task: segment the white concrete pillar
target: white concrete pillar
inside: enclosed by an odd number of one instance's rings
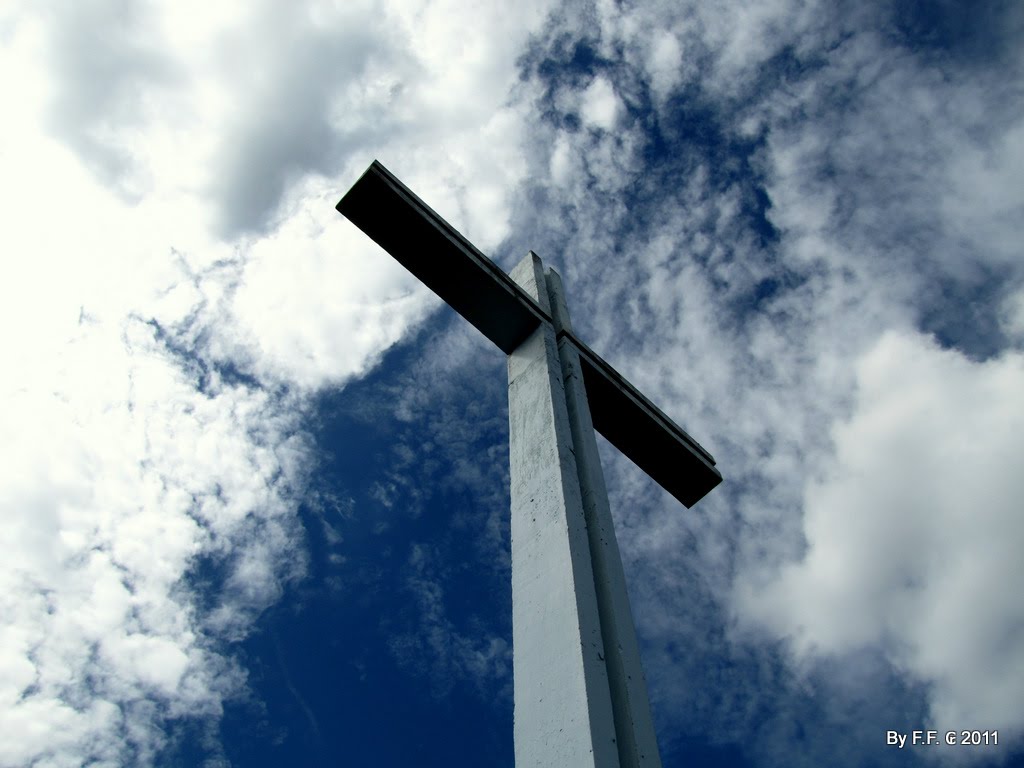
[[[544,766],[552,768],[618,768],[619,756],[589,541],[560,360],[554,329],[545,322],[508,357],[510,436],[515,758],[517,768]],[[510,274],[549,313],[548,288],[539,258],[531,252]]]
[[[616,732],[620,768],[662,768],[627,590],[594,429],[577,351],[564,335],[558,343],[568,413],[587,529]],[[555,330],[572,330],[560,275],[550,268],[546,277]]]

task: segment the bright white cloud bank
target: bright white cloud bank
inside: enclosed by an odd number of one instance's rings
[[[1008,736],[1021,730],[1019,713],[1024,710],[1024,609],[1018,588],[1024,580],[1024,519],[1020,516],[1024,485],[1019,460],[1024,448],[1024,356],[1013,352],[983,363],[971,362],[955,351],[942,350],[926,337],[888,333],[857,363],[857,400],[852,416],[834,428],[836,459],[826,477],[808,487],[805,502],[806,555],[783,569],[765,589],[746,592],[739,601],[744,611],[792,639],[798,654],[845,654],[867,647],[882,647],[894,667],[931,687],[931,715],[937,728],[999,728]]]
[[[93,760],[105,766],[146,759],[161,742],[161,722],[167,716],[219,712],[221,699],[244,683],[244,675],[209,645],[211,639],[243,633],[253,615],[278,596],[283,581],[302,574],[302,552],[296,550],[295,494],[304,482],[306,446],[284,406],[261,391],[223,383],[214,372],[198,391],[199,371],[181,366],[156,337],[155,328],[136,317],[114,322],[86,319],[65,335],[33,333],[30,348],[3,376],[4,408],[0,414],[5,470],[0,495],[4,518],[4,557],[0,570],[3,624],[0,636],[0,765],[76,765]],[[217,596],[211,605],[201,605],[181,577],[202,558],[216,568]]]
[[[225,270],[202,265],[224,255],[218,246],[191,260],[204,276],[190,275],[189,259],[170,250],[174,243],[189,244],[198,236],[188,224],[192,207],[157,200],[132,208],[92,181],[60,146],[13,122],[12,138],[2,156],[4,205],[13,212],[4,229],[4,279],[0,292],[4,363],[0,376],[3,473],[0,483],[4,553],[0,569],[0,766],[58,766],[146,764],[164,742],[167,718],[219,714],[222,700],[242,689],[246,675],[214,642],[242,635],[255,615],[278,596],[284,583],[304,571],[294,511],[308,468],[308,446],[298,431],[294,404],[247,386],[224,382],[213,366],[179,357],[173,349],[202,324],[191,319],[224,304]],[[213,598],[201,601],[182,578],[202,562],[209,567]]]
[[[493,245],[507,233],[511,192],[525,171],[517,158],[520,118],[503,103],[515,73],[513,55],[541,7],[467,15],[458,4],[261,3],[256,9],[222,4],[143,4],[97,1],[44,9],[10,6],[0,13],[0,83],[15,102],[0,137],[0,199],[7,214],[0,238],[2,347],[0,504],[4,558],[0,559],[0,766],[151,764],[175,718],[218,717],[223,701],[245,687],[245,672],[231,659],[229,646],[305,567],[297,505],[314,462],[310,444],[298,428],[305,394],[364,371],[432,306],[430,298],[332,210],[340,189],[378,155],[484,246]]]

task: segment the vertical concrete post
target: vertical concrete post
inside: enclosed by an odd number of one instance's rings
[[[640,655],[602,469],[578,354],[572,344],[563,336],[558,343],[569,420],[589,542],[591,559],[616,731],[620,768],[660,768],[661,764]],[[572,330],[560,276],[550,268],[546,275],[552,316],[556,332]]]
[[[552,768],[617,768],[620,764],[589,542],[561,366],[554,329],[545,322],[508,357],[510,442],[514,690],[514,734],[516,767],[545,766]],[[531,252],[511,273],[512,278],[550,312],[547,286],[539,258]]]

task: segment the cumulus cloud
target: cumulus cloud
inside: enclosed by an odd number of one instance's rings
[[[646,63],[646,67],[650,75],[650,81],[652,90],[658,99],[663,101],[680,81],[683,75],[683,62],[681,46],[676,36],[667,30],[661,30],[653,36]]]
[[[159,745],[166,718],[219,713],[223,699],[244,683],[244,673],[217,648],[216,640],[242,631],[279,594],[284,582],[301,574],[302,552],[296,549],[295,500],[303,485],[306,447],[291,418],[261,391],[210,381],[203,393],[189,374],[167,356],[151,325],[129,319],[119,329],[89,323],[37,363],[30,382],[5,382],[4,434],[8,436],[2,498],[8,554],[0,568],[4,600],[0,763],[27,764],[40,759],[59,764],[147,762]],[[202,560],[218,566],[225,582],[209,606],[197,601],[185,576]],[[255,559],[271,565],[263,570],[248,567]]]
[[[222,134],[213,158],[216,172],[211,180],[220,208],[220,231],[228,236],[268,229],[288,188],[308,174],[334,172],[348,153],[376,142],[397,130],[392,106],[402,87],[402,76],[388,70],[404,56],[388,32],[388,24],[362,4],[347,4],[331,11],[309,7],[297,9],[271,2],[239,29],[226,29],[215,43],[222,52],[222,88],[233,90],[236,106],[226,118],[232,123]]]
[[[617,96],[611,83],[603,77],[597,77],[582,94],[581,110],[581,117],[586,125],[610,131],[615,128],[621,107]]]
[[[138,130],[161,113],[160,100],[180,74],[172,58],[166,55],[160,43],[159,21],[150,7],[125,0],[92,0],[88,2],[62,4],[41,13],[45,21],[48,55],[52,68],[52,93],[48,111],[48,125],[53,134],[65,141],[104,182],[136,200],[145,190],[144,169],[136,165],[137,142],[125,142],[126,135]]]
[[[229,301],[222,308],[226,322],[217,341],[219,354],[229,359],[244,361],[262,378],[313,389],[363,372],[412,325],[439,303],[403,269],[350,224],[338,218],[332,207],[339,197],[333,185],[320,184],[317,190],[308,192],[286,221],[268,236],[248,242],[240,248],[245,267],[237,275]]]
[[[1001,308],[1000,316],[1004,331],[1008,337],[1014,340],[1018,346],[1024,345],[1024,290],[1007,296]]]
[[[852,416],[834,427],[835,463],[825,478],[807,486],[805,506],[806,555],[781,569],[778,578],[760,590],[744,591],[740,609],[791,639],[797,655],[841,654],[880,645],[896,668],[929,685],[932,723],[941,730],[978,722],[1003,731],[1007,738],[1024,728],[1018,716],[1024,704],[1024,641],[1019,634],[1024,615],[1015,589],[1024,579],[1018,555],[1024,541],[1019,505],[1024,489],[1015,458],[1020,455],[1024,413],[1018,393],[1024,383],[1024,358],[1014,352],[983,363],[973,363],[955,351],[942,350],[926,337],[889,333],[857,362],[857,398]]]

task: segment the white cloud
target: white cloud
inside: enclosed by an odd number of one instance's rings
[[[1007,295],[1000,310],[1000,318],[1004,332],[1019,345],[1024,345],[1024,290]]]
[[[244,626],[279,593],[282,581],[301,574],[301,553],[295,551],[295,495],[303,484],[304,441],[294,436],[294,420],[262,392],[218,384],[214,376],[205,394],[196,391],[196,382],[168,357],[149,326],[128,319],[118,327],[102,322],[85,323],[76,335],[45,348],[30,375],[4,381],[5,480],[0,489],[9,554],[0,566],[4,642],[0,646],[0,764],[15,765],[45,758],[58,765],[101,759],[120,764],[156,748],[163,717],[219,713],[223,697],[237,689],[242,679],[232,663],[215,651],[203,610],[183,578],[200,557],[211,558],[246,580],[246,590],[221,593],[219,609],[233,629]],[[245,565],[255,557],[272,566],[255,572]],[[148,734],[146,743],[134,743],[132,734]],[[134,706],[143,700],[155,703],[152,708]]]
[[[600,76],[595,78],[582,94],[580,110],[581,117],[585,125],[611,131],[615,129],[622,110],[622,106],[613,86],[606,78]]]
[[[571,179],[572,168],[571,147],[568,136],[560,132],[556,139],[549,163],[549,173],[553,183],[559,186],[568,186]]]
[[[144,168],[138,166],[138,141],[124,142],[162,112],[161,99],[166,88],[172,88],[180,73],[171,58],[165,55],[157,21],[151,7],[114,0],[92,0],[66,5],[56,12],[36,11],[44,19],[46,60],[52,77],[46,123],[50,131],[74,149],[85,165],[107,184],[129,199],[138,200],[149,185]]]
[[[0,571],[0,765],[152,764],[170,719],[219,716],[224,700],[245,688],[245,674],[222,644],[245,636],[255,619],[304,568],[296,506],[312,463],[308,439],[299,430],[305,394],[363,372],[436,303],[400,268],[339,217],[333,207],[346,186],[377,155],[483,248],[494,247],[508,234],[513,193],[526,173],[519,151],[525,115],[507,99],[517,77],[515,54],[545,13],[546,3],[468,13],[463,3],[380,4],[139,4],[99,1],[46,10],[25,4],[0,22],[0,82],[18,103],[0,137],[0,202],[8,212],[2,236],[0,416],[5,470],[0,486],[6,552]],[[268,388],[235,381],[230,371],[259,378]]]
[[[963,148],[953,156],[945,170],[941,210],[948,219],[948,228],[953,236],[965,239],[998,269],[1019,264],[1024,253],[1020,241],[1020,222],[1024,217],[1024,192],[1019,181],[1024,175],[1024,116],[1009,125],[994,125],[989,128],[994,134],[982,144]],[[979,122],[984,122],[986,118],[979,116]],[[974,110],[984,111],[977,105]]]
[[[964,286],[983,281],[986,270],[999,269],[1020,280],[1015,225],[1024,209],[1024,195],[1011,180],[1022,161],[1021,110],[1014,105],[1016,87],[995,71],[963,72],[947,77],[905,50],[891,48],[879,35],[867,33],[841,42],[831,53],[830,66],[815,77],[802,78],[766,101],[758,112],[770,118],[769,157],[774,167],[768,191],[773,203],[772,222],[786,231],[826,234],[841,232],[853,259],[844,266],[859,270],[861,262],[876,262],[878,268],[899,269],[903,281],[949,278]],[[848,88],[859,89],[858,99],[837,98]],[[793,113],[813,115],[811,120],[792,120]],[[923,267],[915,272],[903,267],[909,262]]]
[[[819,44],[823,26],[835,25],[835,18],[816,2],[803,0],[761,0],[757,2],[721,2],[714,4],[695,2],[654,2],[625,6],[602,3],[596,19],[603,55],[614,60],[622,50],[626,59],[646,71],[659,109],[672,89],[682,84],[692,85],[717,97],[736,97],[766,62],[789,46],[798,54]]]
[[[805,507],[806,556],[782,568],[776,579],[762,589],[744,588],[740,610],[789,638],[800,656],[847,654],[867,646],[880,646],[896,668],[928,686],[933,722],[940,730],[978,724],[1000,729],[1007,739],[1024,731],[1024,638],[1020,634],[1024,613],[1019,597],[1024,578],[1019,552],[1024,548],[1024,525],[1019,514],[1024,485],[1019,466],[1024,430],[1024,356],[1012,352],[984,363],[973,363],[954,351],[942,350],[924,336],[887,333],[857,363],[857,400],[850,418],[834,427],[835,462],[826,476],[807,485]]]
[[[659,30],[655,35],[648,54],[647,66],[650,76],[652,89],[660,101],[666,99],[670,92],[682,79],[684,74],[683,67],[682,49],[676,36],[667,30]]]
[[[733,2],[727,10],[699,5],[700,29],[707,41],[707,45],[716,52],[716,86],[728,92],[735,92],[737,86],[756,68],[787,45],[799,42],[801,37],[816,21],[820,24],[827,15],[818,9],[815,2],[792,2],[788,0],[764,0],[756,3]]]
[[[259,375],[313,389],[360,373],[438,302],[401,267],[332,209],[339,195],[330,187],[305,195],[300,207],[277,231],[244,247],[245,268],[224,310],[231,322],[222,330],[218,354],[235,359],[248,360]]]

